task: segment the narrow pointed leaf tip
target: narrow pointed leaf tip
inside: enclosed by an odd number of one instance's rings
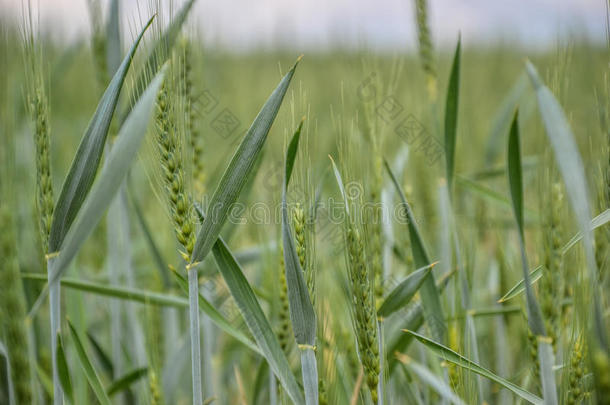
[[[529,270],[525,248],[524,232],[523,225],[523,187],[520,146],[520,137],[518,123],[518,112],[516,110],[509,134],[507,159],[508,163],[508,175],[509,185],[514,214],[518,228],[522,267],[525,288],[528,319],[528,324],[530,328],[535,335],[546,335],[545,328],[540,308],[537,302],[531,286]]]
[[[425,279],[432,270],[432,268],[439,262],[435,262],[431,264],[415,271],[410,274],[393,290],[392,290],[378,310],[378,317],[385,318],[407,305],[412,299],[423,283]]]
[[[447,327],[443,310],[440,299],[440,294],[436,286],[433,273],[429,272],[425,277],[420,289],[424,318],[430,327],[435,339],[444,343],[446,337]],[[422,238],[417,225],[416,219],[407,201],[404,193],[389,165],[386,159],[384,164],[399,197],[407,216],[407,224],[414,262],[418,268],[423,268],[431,264]]]
[[[446,102],[444,127],[446,168],[446,173],[450,191],[453,180],[455,167],[455,154],[457,131],[459,97],[460,75],[461,43],[461,37],[460,35],[456,48],[451,71],[447,93]]]
[[[521,236],[523,236],[523,190],[521,166],[521,158],[518,122],[518,109],[514,115],[509,135],[508,152],[508,169],[510,192],[514,213]]]
[[[256,297],[237,260],[224,241],[222,237],[218,237],[213,247],[213,254],[219,270],[252,335],[274,374],[278,379],[293,402],[299,405],[305,403],[302,393],[290,368],[288,361],[281,348],[275,334]],[[205,220],[204,214],[196,203],[195,208],[200,220]]]
[[[112,79],[100,101],[94,114],[84,134],[64,183],[53,214],[53,218],[49,238],[49,253],[57,252],[88,194],[97,172],[110,126],[126,76],[137,48],[144,34],[153,21],[154,15],[149,20],[140,33]]]
[[[276,117],[296,69],[296,63],[283,78],[268,99],[254,120],[232,158],[223,175],[209,203],[208,212],[197,237],[192,256],[190,266],[202,261],[207,255],[215,243],[233,205],[237,199],[248,179],[248,174],[252,169],[263,147],[270,129]]]

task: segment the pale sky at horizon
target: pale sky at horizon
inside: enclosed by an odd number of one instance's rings
[[[413,0],[379,0],[373,1],[325,0],[229,0],[219,1],[197,0],[188,24],[202,34],[207,43],[237,50],[241,50],[278,45],[299,50],[341,45],[356,47],[364,45],[379,49],[411,49],[415,46],[416,34],[413,19]],[[522,46],[537,48],[551,47],[558,41],[577,34],[597,43],[606,41],[606,0],[520,0],[506,1],[484,0],[429,0],[433,38],[442,46],[453,46],[459,31],[466,46],[493,44],[500,41],[516,43]],[[32,4],[40,6],[40,17],[43,27],[52,29],[53,35],[70,40],[89,33],[89,20],[86,0],[33,0]],[[146,11],[149,0],[122,0],[121,7],[125,32],[129,32],[128,26],[137,15],[137,6]],[[23,0],[0,0],[0,14],[19,20]],[[105,9],[110,0],[100,0]],[[185,0],[176,0],[179,7]]]

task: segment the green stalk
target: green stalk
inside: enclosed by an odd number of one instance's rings
[[[53,401],[54,405],[63,405],[63,392],[59,378],[57,359],[57,336],[60,332],[60,319],[61,315],[60,298],[60,289],[59,280],[52,281],[52,274],[49,270],[48,274],[49,290],[50,319],[51,335],[51,350],[52,360],[53,382]],[[49,269],[53,268],[54,257],[47,257],[47,268]]]
[[[200,337],[199,313],[198,300],[199,295],[198,288],[198,276],[196,268],[188,268],[189,300],[189,314],[190,330],[192,370],[193,405],[202,405],[201,372]]]

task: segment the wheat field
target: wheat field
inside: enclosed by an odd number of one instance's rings
[[[463,41],[457,31],[452,49],[435,45],[427,0],[408,1],[415,20],[403,22],[417,34],[417,52],[380,52],[365,47],[300,53],[284,49],[234,52],[205,45],[189,18],[194,0],[174,1],[169,9],[154,1],[140,0],[140,15],[122,16],[119,0],[89,0],[91,35],[68,44],[42,31],[29,2],[24,0],[21,21],[0,16],[0,404],[528,404],[610,404],[610,83],[610,33],[603,44],[576,37],[545,50],[529,50],[503,43],[481,48]]]

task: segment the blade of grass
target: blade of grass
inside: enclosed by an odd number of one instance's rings
[[[475,363],[445,346],[415,332],[406,329],[403,331],[414,337],[435,354],[444,360],[450,362],[475,373],[491,380],[514,393],[529,402],[536,405],[541,405],[545,402],[542,399],[511,382],[499,376]]]
[[[155,305],[183,308],[188,306],[187,300],[181,297],[167,294],[144,290],[106,284],[97,283],[73,278],[62,278],[60,282],[63,287],[89,292],[99,295],[126,300]],[[45,281],[46,277],[38,273],[22,273],[22,278],[40,281]]]
[[[280,82],[264,105],[252,124],[235,152],[220,181],[210,201],[208,208],[208,214],[205,219],[198,234],[192,255],[190,266],[202,261],[207,255],[215,243],[233,205],[237,199],[248,177],[248,175],[260,153],[272,124],[277,114],[300,59],[300,57]]]
[[[316,342],[316,315],[310,297],[309,291],[304,278],[304,272],[300,264],[290,226],[288,217],[287,192],[298,149],[299,140],[304,120],[302,120],[292,138],[286,152],[285,173],[282,192],[282,204],[281,208],[282,216],[282,237],[286,279],[289,303],[289,310],[292,327],[301,357],[301,364],[306,404],[313,405],[318,403],[318,376],[316,359],[314,349]]]
[[[410,372],[416,375],[425,383],[437,392],[441,397],[450,402],[457,405],[466,405],[464,401],[456,395],[448,384],[440,378],[434,374],[426,367],[416,362],[408,356],[400,353],[396,353],[396,356],[399,361],[405,365]]]
[[[590,225],[590,230],[592,231],[606,224],[610,221],[610,209],[606,209],[606,210],[591,220]],[[509,290],[503,297],[497,301],[501,303],[520,295],[524,290],[524,280],[522,279]],[[569,242],[564,245],[561,250],[561,255],[566,255],[572,247],[576,245],[582,238],[582,233],[579,232],[571,238]],[[530,276],[532,285],[536,283],[542,276],[542,266],[539,266],[530,272]]]
[[[98,401],[103,405],[110,405],[111,403],[91,362],[78,334],[69,320],[68,321],[69,330],[80,362],[86,377]]]
[[[137,368],[127,373],[121,377],[114,381],[107,387],[106,392],[109,397],[111,397],[116,394],[122,391],[126,390],[135,382],[148,374],[148,367],[140,367],[142,368]]]
[[[461,37],[459,37],[454,56],[449,81],[446,99],[444,130],[446,172],[448,188],[451,194],[455,167],[455,153],[457,130],[458,109],[459,101],[460,71],[461,41]]]
[[[421,300],[417,300],[406,308],[406,314],[403,318],[402,329],[419,330],[424,323],[423,310]],[[402,333],[399,333],[387,346],[387,353],[406,352],[413,339],[411,335]],[[452,276],[457,272],[451,271],[439,278],[436,284],[440,293],[442,293],[445,289]],[[393,356],[390,355],[388,365],[390,376],[393,372],[397,364],[397,359]]]
[[[305,402],[302,394],[285,356],[267,318],[262,310],[254,293],[239,264],[222,238],[219,237],[213,247],[212,251],[219,270],[229,289],[241,313],[253,336],[271,369],[282,385],[293,402],[297,404],[304,404]],[[200,208],[195,206],[201,219],[205,218]]]
[[[507,301],[521,294],[525,290],[524,281],[523,277],[519,282],[514,285],[506,294],[497,301],[498,303],[502,303]],[[529,273],[530,282],[532,285],[538,281],[542,276],[542,265],[540,265]]]
[[[424,281],[420,289],[425,318],[435,338],[441,342],[445,341],[447,330],[444,313],[440,301],[440,295],[434,281],[434,276],[431,271]],[[429,259],[414,216],[403,191],[386,160],[384,164],[400,198],[402,206],[406,213],[407,217],[407,224],[409,232],[414,263],[417,268],[422,268],[433,263]]]
[[[86,332],[87,340],[88,338],[89,343],[93,349],[95,357],[96,357],[106,375],[111,378],[114,374],[114,365],[112,361],[101,345],[93,335],[91,332]]]
[[[592,231],[606,224],[610,221],[610,207],[591,220],[589,229]],[[562,255],[564,255],[577,243],[582,239],[582,232],[579,231],[562,249]]]
[[[438,262],[435,262],[411,273],[390,292],[381,305],[378,310],[377,313],[380,318],[385,318],[407,305],[415,295],[434,266]]]
[[[518,112],[515,112],[509,135],[507,160],[508,164],[508,176],[510,192],[514,214],[518,229],[522,266],[524,277],[524,284],[526,296],[528,320],[528,324],[532,332],[538,336],[545,336],[546,334],[542,314],[531,287],[531,282],[529,276],[529,270],[525,248],[523,218],[523,189],[519,130],[518,123]]]
[[[70,403],[74,404],[74,397],[72,383],[68,366],[68,363],[65,356],[65,352],[63,347],[63,343],[60,334],[58,334],[57,339],[57,352],[58,372],[61,385],[64,393],[70,402]]]
[[[456,182],[460,185],[488,200],[489,201],[505,207],[512,210],[512,205],[510,200],[501,194],[483,185],[479,182],[476,182],[464,176],[456,175]],[[524,213],[527,219],[538,220],[538,213],[528,208],[524,208]],[[504,174],[507,172],[504,169]]]
[[[92,185],[99,166],[109,128],[118,100],[126,76],[137,48],[144,34],[153,21],[154,15],[143,28],[105,91],[87,128],[75,155],[54,210],[52,223],[49,238],[49,253],[59,252],[59,248],[85,200]]]
[[[538,339],[538,356],[540,363],[540,373],[543,389],[543,397],[546,404],[553,405],[557,404],[557,392],[554,373],[552,369],[553,365],[553,354],[549,344],[543,339],[547,335],[541,311],[531,286],[525,246],[523,220],[523,189],[520,144],[520,138],[518,122],[518,111],[516,111],[509,135],[508,150],[508,174],[511,198],[513,203],[513,209],[518,228],[522,266],[524,278],[528,324],[531,331]]]

